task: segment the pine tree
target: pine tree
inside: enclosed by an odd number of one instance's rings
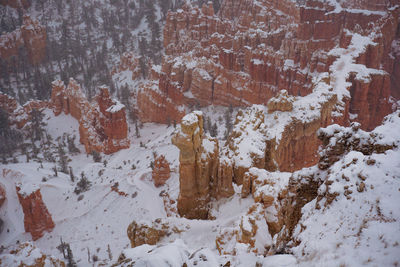
[[[135,134],[138,139],[140,136],[140,134],[138,124],[139,123],[135,122]]]
[[[61,142],[59,142],[58,147],[58,155],[59,159],[58,161],[61,173],[62,172],[68,174],[68,159],[64,150],[63,146]]]
[[[73,183],[74,181],[74,177],[75,179],[72,169],[71,165],[69,168],[69,170],[70,178]]]

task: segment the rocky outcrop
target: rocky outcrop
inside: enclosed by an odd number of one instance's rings
[[[394,140],[382,140],[383,136],[382,133],[378,134],[373,132],[371,134],[360,129],[360,123],[352,123],[350,127],[343,127],[336,125],[329,126],[318,131],[318,136],[321,140],[324,147],[321,157],[318,164],[319,168],[323,170],[328,168],[341,158],[344,154],[350,151],[357,151],[362,153],[365,155],[370,155],[373,153],[383,153],[398,146],[400,144]]]
[[[184,115],[185,114],[185,110],[184,106],[180,106],[179,103],[175,103],[168,95],[167,90],[172,88],[174,85],[170,85],[166,91],[161,91],[159,87],[159,82],[153,81],[149,81],[141,86],[138,92],[137,99],[139,113],[138,115],[142,122],[151,122],[164,123],[179,122]]]
[[[318,148],[321,144],[317,136],[317,132],[319,128],[324,127],[334,122],[345,124],[345,117],[332,117],[337,103],[337,98],[334,94],[333,96],[318,100],[322,102],[315,102],[315,106],[302,107],[290,115],[290,119],[283,125],[282,133],[278,131],[278,136],[274,133],[269,133],[266,142],[265,169],[272,171],[276,170],[293,172],[302,168],[311,166],[317,163],[319,159]],[[300,114],[307,115],[302,118]]]
[[[32,239],[36,240],[40,238],[44,235],[44,232],[51,232],[55,225],[50,214],[47,209],[47,208],[42,199],[42,196],[39,188],[35,188],[31,186],[27,185],[17,185],[16,189],[19,201],[22,207],[24,214],[24,223],[25,231],[31,233]]]
[[[384,124],[371,132],[366,132],[360,129],[360,124],[354,123],[349,127],[344,127],[337,125],[331,125],[320,130],[318,136],[323,142],[323,147],[319,164],[310,168],[305,168],[294,173],[271,173],[264,170],[252,169],[245,175],[245,182],[242,191],[242,196],[246,196],[251,192],[256,202],[265,203],[271,203],[272,198],[268,197],[266,202],[265,195],[273,196],[272,206],[266,209],[267,217],[270,233],[273,235],[277,234],[277,246],[273,248],[274,253],[285,253],[286,245],[290,242],[292,247],[299,245],[299,241],[291,239],[296,227],[302,232],[303,226],[298,224],[304,213],[301,209],[315,199],[314,205],[316,210],[327,208],[339,195],[343,195],[348,200],[352,200],[351,192],[356,191],[361,193],[367,190],[366,183],[367,176],[362,171],[368,167],[376,164],[376,160],[370,155],[384,153],[400,146],[400,140],[392,134],[397,131],[400,111],[396,111],[385,119]],[[343,159],[348,153],[352,153],[346,160],[332,168],[334,164]],[[272,211],[271,216],[267,214]],[[370,190],[375,189],[371,186]]]
[[[23,23],[21,27],[12,32],[4,34],[0,36],[0,58],[6,61],[10,60],[12,57],[16,57],[20,56],[19,52],[19,48],[23,46],[26,50],[28,54],[28,59],[31,64],[36,65],[43,61],[46,51],[46,37],[47,39],[45,28],[40,25],[38,21],[34,20],[28,16],[24,16]]]
[[[132,249],[133,248],[145,244],[152,245],[156,245],[159,240],[163,237],[166,236],[169,231],[169,225],[166,223],[161,221],[161,219],[158,219],[151,224],[153,225],[148,225],[144,223],[140,224],[134,221],[128,226],[127,231],[128,238],[130,239]]]
[[[270,99],[267,104],[269,114],[276,111],[280,111],[284,112],[293,110],[293,105],[294,97],[288,95],[287,91],[285,90],[281,90],[278,94],[278,95]]]
[[[195,111],[187,115],[182,119],[180,127],[172,139],[172,143],[178,147],[180,151],[179,161],[180,189],[178,201],[178,211],[180,215],[188,218],[207,219],[208,215],[208,205],[211,197],[219,198],[229,196],[233,194],[232,177],[221,171],[222,176],[217,176],[218,164],[218,141],[206,135],[203,130],[203,117],[201,112]]]
[[[152,173],[152,178],[155,186],[158,187],[164,185],[166,181],[170,178],[170,169],[169,162],[166,160],[164,155],[161,155],[156,157],[154,161],[154,165]]]
[[[268,226],[265,220],[265,212],[263,206],[259,202],[249,207],[246,215],[241,216],[240,220],[236,222],[234,227],[222,229],[216,238],[216,247],[220,255],[236,255],[238,252],[238,245],[241,251],[245,247],[249,253],[250,252],[260,255],[265,255],[272,243],[272,238],[268,231]]]
[[[284,223],[284,218],[282,212],[281,201],[287,197],[288,191],[289,178],[291,177],[291,173],[281,172],[269,172],[263,169],[252,168],[247,172],[245,174],[242,189],[242,197],[246,197],[250,194],[252,195],[256,203],[260,203],[265,211],[265,219],[268,225],[269,233],[273,236],[280,231]]]
[[[59,267],[64,267],[66,266],[65,262],[51,255],[47,255],[37,247],[31,242],[24,242],[19,245],[19,241],[18,244],[10,247],[2,248],[2,252],[0,256],[0,263],[3,266],[13,266],[36,267],[48,266]]]
[[[127,137],[127,127],[125,110],[125,106],[120,103],[116,100],[111,99],[107,88],[102,86],[99,90],[99,94],[95,97],[97,103],[89,103],[77,82],[71,78],[67,87],[59,80],[53,82],[51,101],[54,113],[57,117],[62,111],[66,114],[70,114],[79,121],[80,142],[85,145],[86,152],[90,154],[93,150],[101,153],[110,154],[122,149],[129,147],[129,141]]]

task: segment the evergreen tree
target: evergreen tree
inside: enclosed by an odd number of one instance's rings
[[[59,160],[58,161],[61,173],[62,172],[68,174],[68,159],[66,155],[65,151],[61,142],[59,142],[58,145],[58,150],[57,148]]]

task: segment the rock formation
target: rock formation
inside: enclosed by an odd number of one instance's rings
[[[46,51],[46,33],[45,28],[40,25],[38,21],[34,20],[28,16],[24,16],[22,26],[14,31],[9,33],[6,33],[0,36],[0,58],[4,60],[10,60],[13,56],[16,57],[20,56],[19,53],[19,48],[23,46],[26,50],[28,54],[28,59],[31,64],[36,65],[40,63],[44,59]]]
[[[281,111],[283,112],[288,111],[292,111],[293,109],[293,105],[294,97],[288,95],[287,91],[285,90],[281,90],[278,94],[278,95],[270,99],[267,104],[269,114],[275,111]]]
[[[163,237],[166,236],[169,231],[169,227],[167,223],[163,223],[160,219],[153,222],[151,226],[144,223],[140,224],[134,221],[128,226],[127,231],[128,238],[130,239],[132,248],[145,244],[152,245],[156,245],[159,240]]]
[[[400,9],[391,2],[386,4],[364,1],[350,1],[336,5],[326,2],[265,1],[256,5],[252,0],[223,1],[217,15],[210,3],[200,8],[187,4],[175,12],[168,12],[164,29],[164,47],[166,52],[161,65],[159,78],[155,78],[146,88],[139,103],[143,101],[144,95],[150,95],[139,108],[140,115],[147,121],[165,122],[169,119],[180,119],[174,110],[169,116],[145,116],[158,106],[165,112],[170,104],[180,106],[201,105],[247,106],[253,104],[266,104],[280,90],[287,90],[288,94],[294,96],[305,96],[313,93],[315,86],[314,79],[324,72],[332,76],[330,82],[333,87],[344,87],[350,91],[346,112],[354,115],[350,119],[361,123],[363,129],[371,129],[380,123],[383,117],[391,111],[389,95],[400,95],[398,82],[399,64],[395,59],[399,57],[396,46],[399,36],[397,30]],[[370,42],[354,57],[355,63],[366,66],[369,72],[356,74],[360,69],[354,70],[352,75],[344,74],[343,78],[346,83],[338,85],[333,74],[343,63],[333,64],[342,54],[333,52],[336,48],[347,49],[358,35],[368,38]]]
[[[279,172],[269,172],[263,169],[253,168],[245,173],[242,190],[242,197],[246,197],[250,194],[252,195],[256,203],[260,203],[265,211],[265,219],[268,225],[269,233],[273,236],[280,231],[284,223],[284,219],[281,210],[281,200],[287,197],[287,191],[289,180],[291,173]]]
[[[268,231],[268,226],[265,220],[265,212],[263,206],[259,202],[249,207],[246,215],[241,216],[240,220],[236,223],[234,227],[225,229],[218,234],[216,238],[216,246],[220,255],[235,255],[238,253],[237,246],[240,246],[242,251],[243,246],[247,247],[247,251],[260,255],[264,255],[268,250],[272,243],[272,239],[270,234]]]
[[[320,130],[318,136],[323,142],[323,148],[318,165],[292,173],[273,172],[252,168],[245,176],[244,183],[241,196],[246,197],[250,192],[253,196],[255,201],[263,204],[266,209],[266,218],[271,235],[277,234],[277,245],[274,252],[284,252],[285,247],[291,239],[295,227],[302,228],[297,224],[303,215],[302,207],[316,198],[315,209],[319,209],[329,206],[341,193],[350,201],[352,191],[349,186],[358,192],[362,192],[366,189],[365,180],[368,178],[361,173],[364,167],[354,168],[358,160],[357,155],[364,160],[361,164],[370,166],[375,164],[375,160],[365,156],[383,153],[399,146],[399,139],[387,134],[388,128],[397,131],[400,111],[396,111],[385,119],[383,126],[379,126],[373,132],[366,132],[360,129],[360,123],[353,123],[350,128],[337,125],[331,125]],[[335,170],[329,168],[349,152],[353,153],[349,163],[344,164]],[[332,183],[347,184],[343,187],[332,187]],[[336,174],[337,178],[334,182],[331,173],[339,171],[340,175]],[[352,178],[353,185],[349,185],[349,174]],[[292,246],[298,245],[297,240],[292,240]]]
[[[139,78],[141,74],[141,70],[139,62],[139,57],[135,56],[134,52],[129,51],[131,52],[126,52],[121,56],[119,65],[116,68],[115,66],[111,72],[111,76],[128,70],[132,73],[131,78],[133,80],[135,80]]]
[[[2,185],[1,183],[0,185],[0,207],[2,206],[6,199],[6,192],[3,186]]]
[[[19,201],[22,207],[24,214],[24,223],[25,231],[31,233],[32,239],[36,240],[42,237],[45,231],[50,232],[55,226],[50,214],[47,209],[47,208],[42,199],[42,196],[39,188],[29,188],[29,185],[17,185],[16,189]]]
[[[164,185],[166,181],[170,178],[170,171],[169,162],[166,160],[164,155],[161,155],[156,157],[154,161],[154,165],[152,173],[152,178],[155,186],[158,187]]]
[[[19,129],[24,127],[27,122],[31,120],[31,114],[33,109],[42,110],[50,105],[45,101],[36,100],[32,100],[26,103],[22,107],[13,97],[7,96],[9,95],[0,94],[0,108],[4,110],[8,113],[9,119],[9,124],[14,125]]]
[[[101,153],[110,154],[122,149],[129,147],[129,141],[127,138],[127,127],[125,111],[125,107],[116,100],[111,99],[107,88],[101,87],[99,93],[95,98],[97,103],[89,103],[77,82],[71,78],[67,87],[59,80],[53,82],[51,101],[54,113],[57,117],[62,111],[66,114],[70,114],[79,121],[80,142],[85,145],[86,152],[90,154],[93,150]]]
[[[182,119],[180,127],[172,139],[173,144],[177,146],[180,150],[180,155],[179,159],[180,163],[179,169],[180,181],[180,191],[178,201],[178,211],[180,215],[188,218],[207,219],[208,215],[208,204],[211,198],[227,197],[233,194],[232,180],[232,176],[217,176],[218,164],[218,141],[206,135],[203,130],[203,117],[201,112],[195,111],[187,115]]]
[[[23,242],[23,243],[5,248],[2,250],[2,254],[0,256],[0,263],[2,263],[6,266],[17,266],[36,267],[43,266],[64,267],[66,266],[65,262],[53,256],[44,254],[40,249],[33,244],[33,242]]]
[[[323,170],[328,168],[334,164],[344,154],[350,151],[357,151],[362,153],[365,155],[370,155],[373,153],[383,153],[400,145],[394,141],[386,140],[382,141],[383,137],[382,134],[371,134],[360,129],[360,123],[352,123],[350,127],[342,127],[335,124],[319,130],[318,136],[322,141],[324,149],[318,164],[319,168]],[[330,141],[334,139],[334,143]]]

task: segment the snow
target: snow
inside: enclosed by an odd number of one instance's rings
[[[400,197],[398,190],[400,183],[399,177],[400,155],[398,150],[382,154],[374,154],[370,156],[365,156],[358,152],[351,152],[333,166],[328,178],[334,183],[330,186],[330,192],[338,192],[339,196],[328,207],[321,210],[315,210],[316,199],[309,203],[302,209],[303,217],[299,223],[308,226],[302,233],[298,226],[294,235],[302,242],[299,246],[293,249],[297,258],[303,253],[305,253],[302,265],[307,266],[312,261],[315,265],[323,264],[327,266],[337,266],[338,263],[353,266],[358,266],[368,264],[374,266],[387,266],[392,265],[398,260],[396,243],[400,237],[400,226],[397,221],[400,217],[400,213],[395,203],[399,203]],[[361,171],[367,178],[364,182],[366,186],[365,192],[358,192],[357,186],[361,181],[358,175]],[[348,186],[352,190],[351,201],[344,196],[344,186]],[[373,159],[377,162],[372,166],[366,164],[366,159]],[[346,168],[342,168],[350,163],[357,158],[357,164],[351,164]],[[349,178],[348,182],[341,177],[344,175]],[[319,189],[325,191],[325,184]]]
[[[213,153],[216,146],[216,143],[214,141],[210,140],[210,137],[205,137],[207,138],[204,138],[202,142],[202,146],[204,149],[204,153],[207,154],[211,154]]]
[[[26,183],[28,182],[23,183],[19,182],[20,183],[16,183],[16,186],[20,188],[19,193],[20,194],[23,196],[28,196],[30,195],[39,189],[39,186],[33,183]]]
[[[196,123],[198,123],[198,115],[197,117],[196,113],[193,112],[188,114],[183,117],[181,123],[187,125],[192,125]]]
[[[398,252],[398,240],[400,240],[400,211],[397,206],[400,200],[400,156],[398,132],[399,128],[399,110],[387,117],[384,124],[378,127],[370,134],[359,130],[356,137],[363,138],[372,138],[383,144],[394,144],[395,148],[379,154],[365,155],[359,152],[351,151],[325,171],[314,171],[322,181],[330,182],[328,187],[325,182],[318,188],[318,194],[322,197],[315,199],[304,206],[302,210],[303,216],[295,230],[294,237],[301,242],[299,246],[293,248],[294,256],[300,260],[300,266],[318,265],[331,266],[336,266],[340,264],[351,266],[386,266],[395,265],[399,261]],[[333,125],[323,130],[329,134],[347,134],[349,128]],[[325,198],[325,193],[336,194],[335,200],[328,204]],[[316,208],[318,200],[321,208]],[[361,183],[364,188],[360,190]],[[305,228],[299,227],[304,224]]]
[[[203,80],[209,81],[213,79],[212,78],[209,73],[205,70],[200,68],[196,68],[195,71],[197,71],[200,76],[201,76]]]
[[[115,103],[106,110],[106,111],[111,113],[115,113],[120,111],[125,108],[125,106],[117,100],[115,99],[113,99],[113,103]]]

